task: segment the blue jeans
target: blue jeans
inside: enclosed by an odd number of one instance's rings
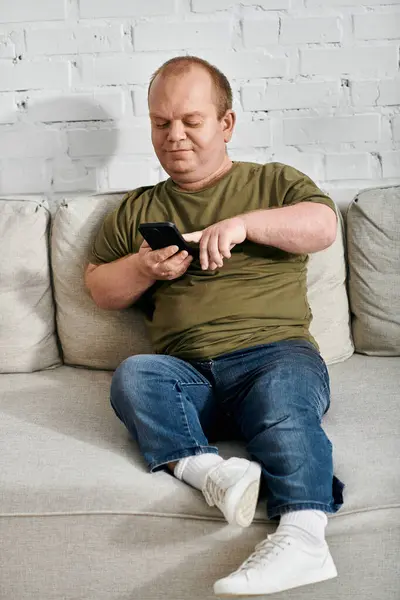
[[[137,355],[124,360],[114,373],[111,386],[111,406],[136,441],[151,471],[165,469],[167,463],[174,462],[184,457],[209,452],[218,454],[218,448],[208,443],[230,439],[243,440],[250,456],[262,465],[263,485],[267,499],[267,513],[269,518],[274,519],[287,512],[304,509],[315,509],[330,513],[336,512],[343,503],[342,492],[344,486],[333,474],[332,445],[321,426],[321,419],[330,406],[329,377],[325,363],[313,345],[306,340],[288,340],[248,348],[222,355],[212,360],[188,361],[166,355]]]

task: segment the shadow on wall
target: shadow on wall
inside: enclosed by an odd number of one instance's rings
[[[118,131],[115,127],[115,120],[92,94],[85,94],[80,98],[55,96],[51,99],[37,100],[26,95],[24,99],[18,103],[18,109],[13,113],[0,115],[0,195],[44,194],[49,198],[52,209],[56,206],[61,195],[75,193],[93,193],[99,190],[106,176],[104,167],[115,153],[118,143]]]

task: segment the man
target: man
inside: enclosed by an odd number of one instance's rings
[[[140,300],[147,309],[149,326],[156,354],[129,357],[115,371],[111,387],[111,405],[136,440],[151,472],[164,469],[203,492],[207,502],[218,507],[229,522],[246,528],[253,521],[261,478],[266,488],[268,517],[280,521],[276,532],[263,541],[237,571],[214,584],[216,595],[246,595],[267,594],[335,577],[337,573],[325,539],[326,515],[341,508],[343,484],[333,475],[332,446],[320,424],[330,402],[329,375],[309,330],[311,316],[306,296],[306,254],[324,249],[335,240],[337,222],[334,204],[303,174],[290,167],[276,163],[264,165],[231,161],[226,151],[235,123],[230,84],[219,70],[197,57],[178,57],[167,62],[154,74],[148,91],[153,147],[169,179],[156,185],[140,188],[127,195],[115,211],[107,216],[95,240],[84,280],[96,304],[105,309],[123,309]],[[139,223],[173,221],[189,243],[199,243],[199,260],[173,247],[153,251],[138,234]],[[245,441],[251,460],[233,458],[224,461],[210,442],[233,435]]]

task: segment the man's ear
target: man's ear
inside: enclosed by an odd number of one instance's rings
[[[236,115],[233,110],[229,109],[223,117],[221,121],[224,135],[224,140],[226,144],[231,140],[234,128],[236,121]]]

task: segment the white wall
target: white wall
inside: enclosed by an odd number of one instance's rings
[[[291,164],[310,175],[343,206],[360,188],[400,182],[400,77],[399,70],[400,0],[244,0],[240,3],[225,0],[0,0],[0,195],[44,193],[54,199],[70,192],[123,190],[165,179],[151,148],[146,101],[147,84],[151,74],[165,59],[188,52],[210,60],[226,73],[234,87],[238,126],[229,150],[232,158],[262,162],[277,160]]]

